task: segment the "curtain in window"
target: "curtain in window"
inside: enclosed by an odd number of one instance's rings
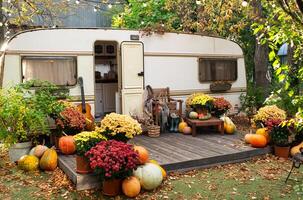
[[[37,79],[41,80],[48,81],[57,85],[75,85],[76,83],[76,63],[74,59],[44,59],[38,58],[40,59],[28,58],[23,58],[22,63],[23,75],[24,81],[32,80],[33,79]]]
[[[236,80],[237,76],[237,62],[234,60],[212,60],[214,59],[208,60],[204,59],[200,59],[199,62],[199,78],[201,82],[212,81],[232,81]]]

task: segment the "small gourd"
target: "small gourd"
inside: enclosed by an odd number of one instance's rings
[[[191,127],[187,126],[185,128],[184,126],[183,133],[185,134],[187,134],[185,135],[191,134],[192,130]]]
[[[193,119],[197,119],[198,117],[198,113],[193,111],[192,110],[189,114],[189,118]]]
[[[236,130],[235,125],[229,124],[227,124],[223,127],[225,127],[225,132],[228,134],[233,134],[235,131]]]
[[[259,128],[258,130],[257,128],[256,134],[265,136],[265,137],[267,141],[267,143],[269,143],[270,137],[268,131],[268,129],[266,128]]]
[[[301,153],[300,149],[303,148],[303,143],[302,141],[299,145],[292,147],[290,152],[291,156],[293,156],[298,153]]]
[[[178,128],[179,132],[181,132],[182,133],[185,126],[186,128],[187,124],[187,123],[183,121],[185,120],[181,119],[183,120],[179,123]]]

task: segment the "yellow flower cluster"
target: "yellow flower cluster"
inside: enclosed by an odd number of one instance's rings
[[[285,111],[279,108],[275,105],[270,105],[272,106],[265,106],[261,108],[258,110],[256,115],[254,115],[253,120],[254,123],[259,122],[265,122],[269,119],[276,119],[285,120],[287,116]]]
[[[85,131],[83,132],[82,132],[74,136],[75,141],[79,141],[86,142],[90,140],[90,139],[94,139],[107,140],[107,138],[103,135],[95,131],[87,132],[89,131]]]
[[[138,122],[138,121],[127,115],[123,115],[115,113],[111,113],[107,115],[106,115],[104,119],[101,122],[101,126],[97,128],[96,129],[97,132],[105,133],[106,134],[110,134],[111,136],[115,136],[116,134],[121,133],[125,135],[125,137],[130,139],[137,135],[141,134],[142,132],[141,126]]]
[[[208,102],[210,102],[214,100],[214,98],[210,96],[203,93],[195,93],[191,95],[187,98],[186,102],[186,106],[188,107],[192,105],[198,104],[200,105],[204,105]]]

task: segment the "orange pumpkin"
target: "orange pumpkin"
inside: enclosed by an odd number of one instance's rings
[[[251,140],[251,139],[254,134],[252,134],[248,133],[250,134],[246,134],[244,139],[246,143],[250,144]]]
[[[134,150],[138,152],[139,156],[139,163],[142,164],[147,163],[149,160],[149,154],[148,152],[144,147],[140,146],[134,146]]]
[[[59,148],[62,153],[65,154],[69,155],[75,153],[76,149],[75,142],[73,136],[64,136],[59,139]]]
[[[190,134],[191,134],[192,130],[191,127],[187,126],[183,128],[183,133],[187,135]]]
[[[265,136],[257,134],[253,134],[251,137],[250,143],[252,147],[261,148],[265,147],[267,144],[267,140]]]
[[[265,137],[267,141],[268,144],[270,140],[269,132],[268,134],[268,129],[266,128],[259,128],[258,130],[257,128],[256,134],[265,136]]]
[[[128,197],[132,197],[131,198],[135,197],[140,193],[141,189],[141,185],[139,179],[134,176],[130,176],[132,177],[129,177],[123,180],[122,185],[122,190],[124,194]]]

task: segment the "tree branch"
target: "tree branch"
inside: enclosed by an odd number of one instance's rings
[[[299,16],[293,13],[296,13],[292,11],[287,1],[283,0],[277,0],[278,4],[280,5],[284,12],[291,16],[296,22],[302,25],[303,25],[302,19],[299,18],[301,17],[297,17]]]
[[[301,14],[303,14],[303,1],[301,0],[296,0],[296,4],[297,4],[299,11],[300,9]]]

